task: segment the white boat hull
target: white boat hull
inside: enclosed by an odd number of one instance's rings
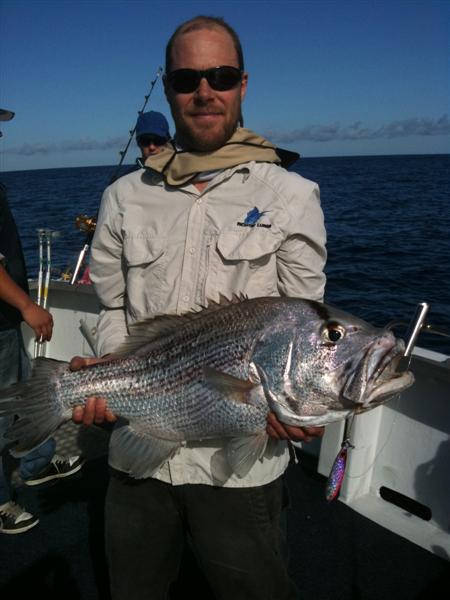
[[[346,474],[339,499],[355,510],[385,527],[443,558],[450,560],[450,363],[449,357],[416,347],[411,364],[416,379],[415,384],[398,398],[363,415],[356,417],[351,432],[351,442],[356,447],[349,452]],[[321,448],[318,471],[327,476],[338,452],[344,435],[344,423],[338,423],[328,427]]]

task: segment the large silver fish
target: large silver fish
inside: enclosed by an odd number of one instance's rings
[[[283,423],[299,426],[320,426],[344,418],[354,411],[362,412],[371,409],[414,383],[411,372],[396,373],[396,367],[404,350],[404,343],[387,330],[380,330],[353,316],[321,303],[294,298],[269,297],[229,302],[181,317],[161,317],[134,327],[118,358],[72,372],[66,363],[43,358],[35,359],[32,378],[28,382],[0,391],[0,415],[17,414],[19,418],[7,433],[7,438],[16,441],[13,454],[22,455],[51,435],[60,424],[71,417],[72,407],[83,404],[90,395],[107,397],[109,409],[129,422],[113,431],[110,448],[110,464],[137,478],[148,477],[178,450],[183,441],[228,437],[227,458],[231,469],[242,478],[266,450],[268,438],[265,430],[268,411],[272,410]]]

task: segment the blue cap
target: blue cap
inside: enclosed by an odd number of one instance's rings
[[[136,133],[136,139],[143,135],[153,135],[162,138],[166,140],[170,139],[169,126],[166,119],[162,113],[154,111],[148,111],[150,112],[141,113],[137,119],[135,135]]]

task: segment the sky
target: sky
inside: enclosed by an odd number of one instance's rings
[[[152,90],[146,108],[163,112],[174,128],[157,69],[164,66],[165,44],[178,24],[198,14],[222,16],[235,28],[242,42],[249,85],[243,108],[245,125],[282,147],[299,152],[304,157],[368,155],[450,153],[450,0],[293,0],[289,1],[235,0],[219,1],[83,0],[0,0],[0,107],[16,111],[14,120],[0,124],[4,136],[0,141],[0,171],[4,171],[117,164],[148,93]],[[132,142],[124,163],[133,163],[139,152]]]

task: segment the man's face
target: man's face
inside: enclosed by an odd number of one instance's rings
[[[140,136],[137,142],[142,154],[142,159],[146,159],[159,153],[163,150],[166,140],[154,136],[143,134],[145,135]]]
[[[202,78],[197,89],[190,93],[176,93],[166,82],[166,94],[175,124],[178,141],[185,147],[201,151],[210,151],[220,148],[227,142],[234,132],[241,114],[241,104],[247,88],[247,74],[243,74],[242,80],[232,90],[218,91],[211,88],[206,78]],[[172,71],[184,68],[200,70],[221,66],[230,66],[239,67],[237,54],[230,36],[225,30],[219,28],[211,30],[205,29],[182,34],[177,37],[172,48]]]

